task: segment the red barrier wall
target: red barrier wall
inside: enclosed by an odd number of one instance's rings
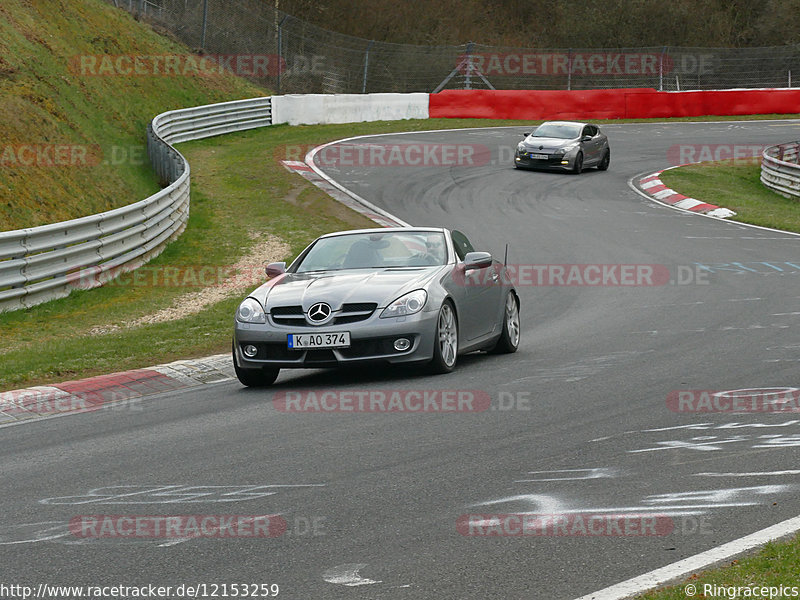
[[[767,114],[783,114],[800,113],[800,90],[781,89],[674,92],[661,92],[646,88],[602,90],[556,90],[536,91],[514,90],[446,90],[429,96],[429,118],[475,118],[539,120],[544,119],[574,119],[593,120],[623,118],[661,118],[687,116]]]

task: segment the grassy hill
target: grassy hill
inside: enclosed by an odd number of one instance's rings
[[[99,69],[85,68],[100,56],[183,56],[191,54],[188,48],[156,34],[150,27],[134,20],[128,13],[100,0],[2,0],[0,7],[0,231],[40,225],[91,214],[141,200],[159,189],[145,153],[145,126],[157,113],[177,108],[262,95],[268,92],[229,74],[197,75],[186,69],[182,74],[154,74],[154,68],[146,68],[147,74],[105,74]]]

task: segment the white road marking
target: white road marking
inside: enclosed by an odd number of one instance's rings
[[[172,546],[189,541],[189,540],[193,538],[178,538],[167,541],[166,543],[158,544],[157,548],[158,547],[168,547]]]
[[[367,563],[354,563],[336,566],[326,570],[323,574],[323,578],[326,582],[334,584],[343,585],[351,587],[381,583],[381,581],[376,581],[371,579],[359,577],[358,571],[367,566]]]
[[[724,473],[706,472],[692,474],[695,476],[716,477],[747,477],[770,476],[800,475],[800,470],[785,470],[783,471],[761,472]]]
[[[603,589],[583,596],[575,600],[623,600],[674,581],[729,559],[772,541],[791,535],[800,530],[800,515],[712,549]]]
[[[612,468],[591,468],[587,469],[572,469],[541,471],[531,471],[526,474],[531,475],[546,475],[546,477],[537,477],[529,479],[523,479],[515,480],[514,483],[533,482],[572,481],[602,478],[612,478],[617,476],[617,470]]]

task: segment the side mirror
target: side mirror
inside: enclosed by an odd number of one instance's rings
[[[592,136],[590,135],[585,135],[582,137],[582,141],[590,141],[592,140]]]
[[[493,259],[491,254],[487,252],[470,252],[465,255],[464,262],[465,270],[483,269],[492,265]]]
[[[275,262],[267,265],[265,269],[266,274],[269,278],[273,278],[278,276],[286,272],[286,262]]]
[[[524,132],[522,135],[525,137],[527,137],[531,135],[531,132]]]

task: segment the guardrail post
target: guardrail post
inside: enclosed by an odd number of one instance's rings
[[[766,148],[762,154],[760,181],[768,188],[788,198],[795,198],[800,200],[800,151],[800,142],[792,142]]]

